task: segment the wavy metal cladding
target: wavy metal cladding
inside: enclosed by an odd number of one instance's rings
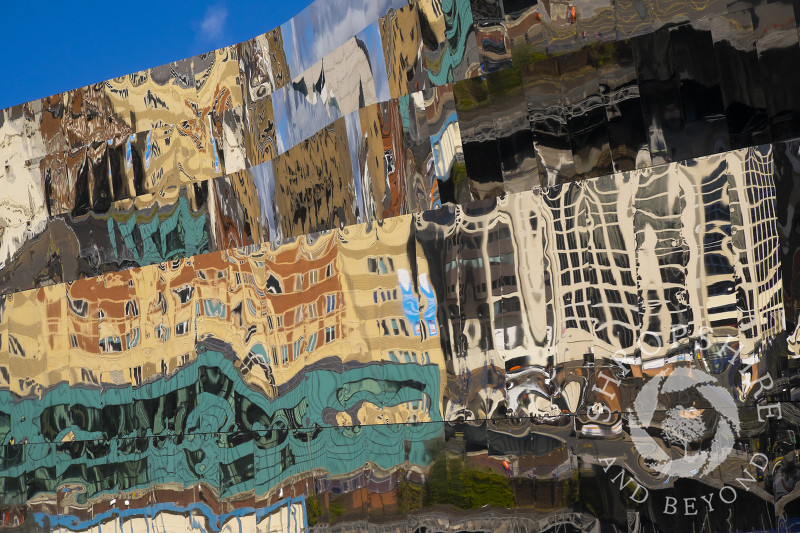
[[[797,188],[800,172],[797,8],[787,1],[762,4],[505,0],[331,1],[313,3],[291,21],[243,43],[3,110],[0,123],[0,529],[34,531],[156,530],[271,531],[334,530],[401,531],[789,531],[800,521],[797,485],[798,383]]]

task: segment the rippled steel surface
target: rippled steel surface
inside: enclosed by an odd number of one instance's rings
[[[800,225],[800,52],[795,3],[557,0],[319,0],[284,25],[236,45],[0,111],[0,528],[12,531],[553,531],[793,531],[800,523],[798,447],[800,384]]]

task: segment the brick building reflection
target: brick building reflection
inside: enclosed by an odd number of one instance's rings
[[[6,385],[20,395],[62,382],[99,387],[142,384],[170,375],[196,359],[196,342],[215,338],[230,344],[239,358],[237,364],[246,381],[270,397],[277,397],[279,387],[324,361],[337,360],[339,365],[385,362],[428,365],[442,362],[436,311],[437,304],[424,261],[419,262],[410,216],[394,218],[377,227],[353,226],[345,230],[301,237],[284,243],[227,250],[33,290],[4,297],[0,332],[6,338],[3,371],[27,378]],[[431,405],[409,406],[410,416],[422,415]],[[384,416],[367,408],[369,415]]]

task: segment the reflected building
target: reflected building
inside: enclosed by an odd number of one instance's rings
[[[238,44],[15,106],[0,112],[0,529],[35,531],[165,530],[250,531],[745,531],[790,530],[800,516],[796,486],[798,361],[797,300],[798,127],[792,65],[800,65],[795,13],[788,3],[648,3],[511,0],[319,0],[281,26]]]
[[[639,306],[637,290],[637,264],[634,243],[635,237],[632,213],[627,207],[631,205],[635,187],[631,174],[615,174],[586,182],[585,197],[587,201],[589,240],[587,275],[589,282],[589,298],[594,335],[600,343],[594,345],[595,354],[601,356],[605,350],[623,359],[631,352],[638,337],[641,322],[638,313]]]
[[[771,148],[762,146],[739,151],[736,164],[741,166],[741,172],[735,173],[738,178],[734,184],[738,203],[733,222],[735,228],[734,245],[740,259],[741,269],[737,291],[739,330],[748,344],[755,350],[758,339],[764,339],[776,335],[785,328],[785,319],[780,286],[782,282],[779,269],[778,238],[775,209],[775,188],[772,179],[773,154]]]

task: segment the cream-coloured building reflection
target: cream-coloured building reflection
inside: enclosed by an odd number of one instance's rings
[[[513,412],[533,414],[551,413],[560,390],[537,385],[556,365],[581,366],[584,362],[612,358],[632,366],[634,374],[658,372],[666,366],[696,357],[717,357],[714,346],[728,342],[747,361],[763,349],[755,340],[773,337],[783,329],[780,274],[777,270],[777,229],[774,213],[774,190],[769,177],[770,152],[752,149],[546,188],[456,208],[448,218],[422,217],[418,234],[437,233],[424,247],[442,295],[443,325],[447,330],[448,379],[454,383],[445,393],[447,416],[486,417],[505,404]],[[538,399],[523,406],[519,399],[533,394]]]

